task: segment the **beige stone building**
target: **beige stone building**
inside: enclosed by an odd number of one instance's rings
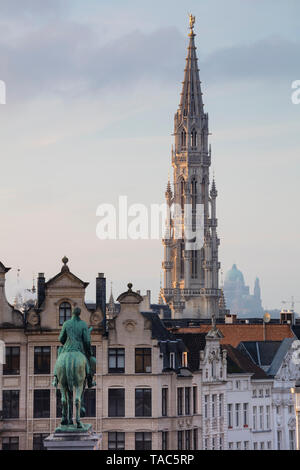
[[[16,311],[7,301],[5,295],[5,275],[8,270],[0,263],[0,338],[5,344],[6,363],[1,365],[0,384],[0,449],[42,449],[42,440],[60,424],[60,393],[51,385],[57,353],[59,332],[64,321],[70,317],[72,309],[78,305],[81,309],[81,318],[93,327],[92,342],[97,360],[96,387],[84,393],[87,415],[83,420],[92,424],[95,431],[102,433],[102,449],[197,449],[202,447],[202,428],[201,371],[199,367],[193,371],[188,366],[188,353],[183,341],[165,328],[158,315],[145,309],[144,298],[130,288],[118,297],[120,308],[118,313],[106,321],[105,311],[106,301],[106,283],[103,274],[99,274],[96,283],[96,304],[85,304],[85,290],[88,285],[70,271],[65,257],[61,270],[56,276],[46,282],[44,274],[39,274],[38,279],[36,304],[23,313]]]

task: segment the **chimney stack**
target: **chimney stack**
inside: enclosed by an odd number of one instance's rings
[[[97,278],[96,279],[96,309],[100,308],[105,318],[106,312],[106,278],[105,278],[103,273],[99,273]]]
[[[37,287],[37,304],[38,308],[41,306],[45,299],[45,278],[44,273],[40,273],[38,274]]]

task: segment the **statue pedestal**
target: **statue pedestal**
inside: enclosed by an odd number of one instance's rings
[[[44,441],[44,447],[48,450],[100,450],[100,447],[102,436],[101,434],[97,434],[93,432],[91,424],[83,424],[83,428],[81,429],[76,428],[76,426],[61,426],[56,429],[54,433],[47,437]]]

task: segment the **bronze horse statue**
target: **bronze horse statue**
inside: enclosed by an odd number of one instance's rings
[[[73,426],[73,390],[75,390],[76,426],[79,430],[83,428],[80,418],[85,415],[85,409],[83,405],[83,396],[86,385],[90,388],[97,384],[93,381],[93,376],[95,372],[96,359],[92,356],[90,335],[92,328],[88,329],[87,323],[80,319],[81,308],[75,308],[72,313],[72,318],[64,323],[58,340],[64,345],[60,348],[58,357],[55,365],[54,376],[55,378],[53,384],[55,387],[60,386],[62,409],[62,415],[61,426]]]

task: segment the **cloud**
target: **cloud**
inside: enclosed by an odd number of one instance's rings
[[[49,20],[41,26],[25,31],[21,41],[8,43],[2,35],[0,39],[0,78],[6,81],[9,102],[16,102],[26,100],[42,94],[59,95],[65,100],[80,95],[87,95],[97,90],[117,89],[125,92],[128,87],[132,88],[142,81],[147,82],[156,81],[160,83],[173,85],[182,80],[187,41],[175,27],[162,28],[149,34],[136,30],[104,45],[100,43],[98,30],[88,24],[82,24],[69,20],[61,15],[57,18],[52,19],[53,10],[46,6],[47,2],[40,2],[36,0],[28,0],[22,11],[34,12]],[[250,44],[224,48],[217,50],[202,60],[200,54],[199,61],[202,77],[206,82],[248,80],[276,80],[287,77],[292,80],[298,77],[299,68],[296,59],[300,45],[279,37],[273,37]],[[4,11],[6,15],[13,12],[17,2],[15,0],[10,7],[6,1]],[[54,11],[60,11],[62,1],[55,0]],[[11,18],[11,26],[15,20]]]
[[[236,81],[245,79],[250,80],[256,79],[267,80],[278,80],[284,78],[292,79],[299,76],[299,61],[297,60],[300,44],[285,39],[280,37],[271,37],[246,45],[239,45],[232,47],[218,50],[209,55],[203,64],[203,69],[208,79],[212,81],[216,81],[222,79],[226,81],[232,80]]]

